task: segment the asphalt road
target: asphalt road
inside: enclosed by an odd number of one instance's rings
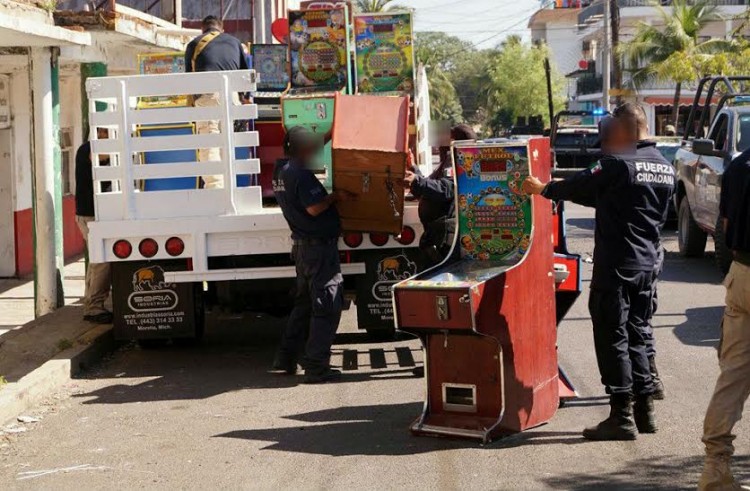
[[[608,409],[596,368],[585,292],[559,329],[559,358],[582,397],[560,410],[549,424],[483,447],[473,442],[411,436],[407,429],[422,407],[423,383],[397,362],[395,347],[410,347],[418,364],[422,356],[414,340],[370,344],[356,329],[353,312],[346,313],[336,347],[338,361],[343,350],[358,350],[358,369],[347,373],[341,383],[318,386],[301,385],[301,378],[267,375],[281,321],[270,319],[214,319],[206,342],[200,347],[146,351],[130,346],[29,414],[42,417],[41,422],[26,425],[26,433],[0,436],[0,488],[11,489],[414,489],[568,489],[581,490],[624,489],[647,490],[694,489],[700,472],[702,419],[717,373],[716,346],[724,291],[710,257],[688,261],[678,257],[674,232],[666,232],[668,254],[660,291],[661,306],[655,320],[659,363],[667,389],[667,400],[657,403],[659,434],[641,436],[636,442],[587,442],[579,435],[582,428],[605,417]],[[593,251],[591,212],[576,207],[569,212],[570,249],[587,256]],[[737,434],[737,474],[750,479],[748,428],[741,424]],[[371,368],[370,350],[385,350],[387,368]],[[591,264],[584,264],[584,278],[590,278]]]

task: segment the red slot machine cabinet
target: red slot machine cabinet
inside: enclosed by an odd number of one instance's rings
[[[554,264],[552,204],[544,198],[525,195],[520,190],[522,181],[531,173],[542,178],[550,177],[549,141],[546,137],[498,143],[469,142],[455,145],[457,238],[454,242],[454,253],[460,252],[460,260],[451,260],[394,286],[394,312],[397,329],[419,335],[425,350],[425,377],[427,393],[423,412],[411,427],[414,433],[474,438],[483,442],[545,423],[555,414],[560,401],[556,347],[555,269]]]

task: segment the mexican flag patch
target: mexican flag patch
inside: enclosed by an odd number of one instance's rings
[[[601,163],[597,162],[595,165],[590,168],[591,173],[594,175],[595,175],[602,171],[602,167]]]

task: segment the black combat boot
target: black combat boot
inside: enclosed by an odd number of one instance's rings
[[[282,352],[278,352],[275,357],[272,367],[272,371],[285,373],[289,375],[292,375],[296,374],[298,365],[296,360],[290,356]]]
[[[614,440],[635,440],[637,436],[637,430],[633,419],[632,404],[631,406],[632,399],[629,394],[617,394],[610,397],[610,416],[595,427],[587,428],[583,431],[584,438],[591,440],[605,441]]]
[[[645,396],[636,396],[633,408],[635,423],[639,433],[656,433],[657,427],[654,416],[654,409],[653,396],[649,395]]]
[[[663,383],[659,376],[655,361],[655,356],[651,356],[649,359],[649,363],[651,375],[653,381],[654,387],[653,400],[665,400],[665,392]]]

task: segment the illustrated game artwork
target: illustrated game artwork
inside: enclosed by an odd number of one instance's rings
[[[185,73],[185,60],[184,53],[148,53],[148,54],[138,54],[139,73],[143,75],[168,74],[171,73]],[[176,96],[155,96],[139,97],[137,105],[138,109],[142,109],[166,107],[182,107],[187,106],[188,100],[186,95],[178,95]]]
[[[345,9],[317,9],[302,11],[289,11],[289,42],[292,72],[292,86],[296,88],[313,88],[318,87],[330,90],[340,90],[348,87],[349,72],[347,15]]]
[[[258,91],[284,91],[288,86],[290,78],[287,57],[287,46],[278,44],[256,44],[252,46],[253,66],[259,76]]]
[[[414,60],[412,22],[411,13],[357,15],[354,20],[355,30],[357,77],[358,92],[363,93],[401,92],[412,94],[414,86]]]
[[[480,260],[503,261],[521,259],[529,247],[532,228],[531,199],[521,191],[521,184],[529,174],[527,146],[523,144],[506,146],[480,144],[457,146],[455,160],[458,201],[458,237],[462,256]]]

